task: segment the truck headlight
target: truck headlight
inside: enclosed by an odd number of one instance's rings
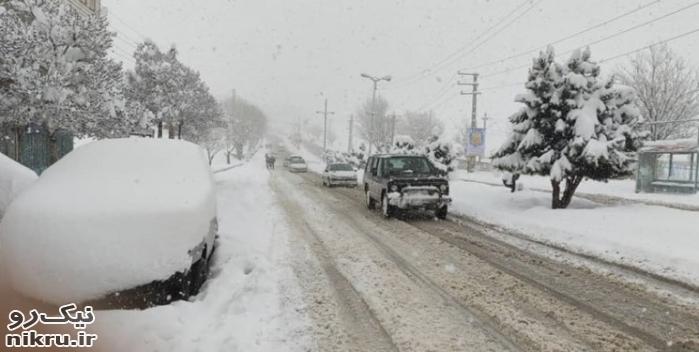
[[[392,185],[390,188],[391,191],[394,192],[398,192],[398,188],[399,189],[397,185]]]
[[[441,184],[440,189],[442,192],[446,192],[448,188],[447,185],[442,185]]]

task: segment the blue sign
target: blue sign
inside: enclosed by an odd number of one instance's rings
[[[467,128],[467,140],[465,148],[465,152],[466,156],[475,156],[484,157],[485,155],[486,130],[483,128]]]

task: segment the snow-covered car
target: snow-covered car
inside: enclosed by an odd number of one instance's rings
[[[0,220],[10,203],[22,192],[35,182],[38,178],[37,174],[32,170],[20,164],[1,153],[0,154]]]
[[[451,202],[449,195],[449,184],[445,175],[431,163],[427,157],[418,155],[383,154],[371,156],[367,162],[364,178],[364,189],[366,204],[369,209],[374,209],[378,201],[384,217],[390,217],[399,209],[433,210],[437,218],[443,219],[447,218],[448,206]]]
[[[288,170],[292,172],[307,172],[308,168],[306,161],[301,157],[299,156],[292,156],[288,158],[287,165]]]
[[[339,186],[357,187],[357,174],[355,169],[350,164],[344,163],[335,163],[333,164],[328,164],[324,170],[323,174],[321,176],[323,185],[328,187]]]
[[[97,141],[78,148],[47,169],[35,184],[12,202],[0,224],[0,254],[15,289],[31,297],[51,303],[82,302],[98,300],[129,290],[144,288],[153,293],[152,304],[161,304],[196,294],[208,275],[210,258],[214,250],[217,225],[215,187],[205,153],[196,145],[182,141],[132,138]]]

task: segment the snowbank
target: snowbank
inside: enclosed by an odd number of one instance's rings
[[[697,251],[699,240],[697,233],[697,213],[657,206],[637,205],[607,206],[576,198],[568,209],[550,210],[550,194],[526,190],[512,194],[504,187],[496,187],[475,183],[454,181],[450,184],[453,201],[453,212],[479,218],[480,220],[519,232],[533,239],[557,245],[576,252],[594,256],[693,284],[699,286],[699,257]]]
[[[288,229],[284,216],[268,184],[270,172],[265,169],[262,153],[258,153],[251,161],[238,168],[216,174],[219,216],[219,244],[212,262],[212,275],[193,302],[179,301],[172,304],[139,311],[112,311],[98,312],[98,327],[103,331],[100,340],[115,351],[170,351],[174,352],[207,351],[277,351],[301,352],[314,349],[305,331],[308,325],[305,308],[295,276],[288,261],[287,233]]]
[[[38,179],[37,174],[32,170],[18,163],[1,153],[0,154],[0,219],[2,219],[3,215],[10,204],[18,195]]]
[[[607,196],[627,199],[636,201],[657,203],[659,205],[665,204],[682,206],[699,207],[699,194],[674,194],[652,193],[635,193],[636,184],[634,179],[623,179],[621,180],[611,180],[607,182],[601,182],[586,180],[581,183],[576,193],[580,195],[586,194]],[[475,181],[493,184],[502,185],[501,173],[496,171],[492,172],[479,172],[469,173],[464,170],[458,170],[450,175],[453,180],[457,179]],[[541,176],[522,175],[517,182],[523,184],[526,189],[539,190],[550,192],[551,189],[550,178]]]
[[[0,225],[0,236],[3,264],[12,269],[10,275],[15,288],[31,297],[57,304],[98,298],[107,293],[166,278],[189,267],[192,261],[187,252],[200,243],[209,230],[211,221],[216,215],[213,181],[208,164],[200,148],[191,143],[173,140],[135,139],[116,139],[90,143],[74,151],[46,170],[35,184],[12,203]]]

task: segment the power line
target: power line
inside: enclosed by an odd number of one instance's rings
[[[442,69],[446,65],[453,63],[453,59],[457,59],[463,56],[462,52],[472,47],[472,43],[461,48],[455,52],[449,55],[444,59],[431,66],[405,78],[405,81],[412,83],[423,79],[428,76],[421,76],[423,72],[430,71],[434,72]],[[476,38],[473,43],[477,42],[488,35],[493,30],[499,26],[528,3],[532,5],[521,14],[515,18],[515,21],[523,16],[542,0],[537,0],[537,2],[532,4],[532,0],[525,0],[513,10],[498,20],[497,23],[489,27]],[[511,25],[514,21],[511,21],[499,30],[498,33]],[[487,39],[493,38],[491,37]]]
[[[606,62],[617,59],[621,57],[627,56],[633,54],[660,44],[667,43],[686,36],[699,32],[699,28],[695,29],[664,40],[659,41],[653,44],[649,45],[630,51],[611,57],[598,61],[601,63]]]
[[[144,40],[148,38],[148,37],[144,35],[129,24],[114,12],[110,10],[108,13],[108,15],[113,17],[130,29]]]
[[[654,46],[670,42],[699,32],[699,28],[694,29],[666,39],[658,41],[652,44],[648,45],[629,51],[603,59],[598,61],[599,63],[603,63],[614,60],[631,55],[650,48]],[[487,91],[488,90],[493,90],[527,84],[521,81],[514,83],[507,83],[500,85],[483,88],[481,90]],[[699,90],[695,90],[688,93],[699,92]]]
[[[583,34],[604,26],[615,21],[633,14],[660,2],[662,0],[654,0],[641,6],[621,14],[597,24],[561,38],[547,44],[538,46],[534,48],[500,59],[487,62],[470,67],[466,70],[472,70],[497,64],[512,59],[535,53],[543,47],[547,45],[555,45]]]
[[[663,15],[637,25],[635,25],[624,30],[615,33],[594,41],[581,45],[580,47],[595,45],[608,40],[627,33],[632,31],[643,27],[681,12],[693,7],[699,5],[699,2],[695,2],[691,4],[670,12]],[[526,64],[515,67],[509,69],[503,70],[481,76],[484,78],[499,75],[530,66]],[[560,53],[560,55],[571,53],[578,49],[572,49]]]

